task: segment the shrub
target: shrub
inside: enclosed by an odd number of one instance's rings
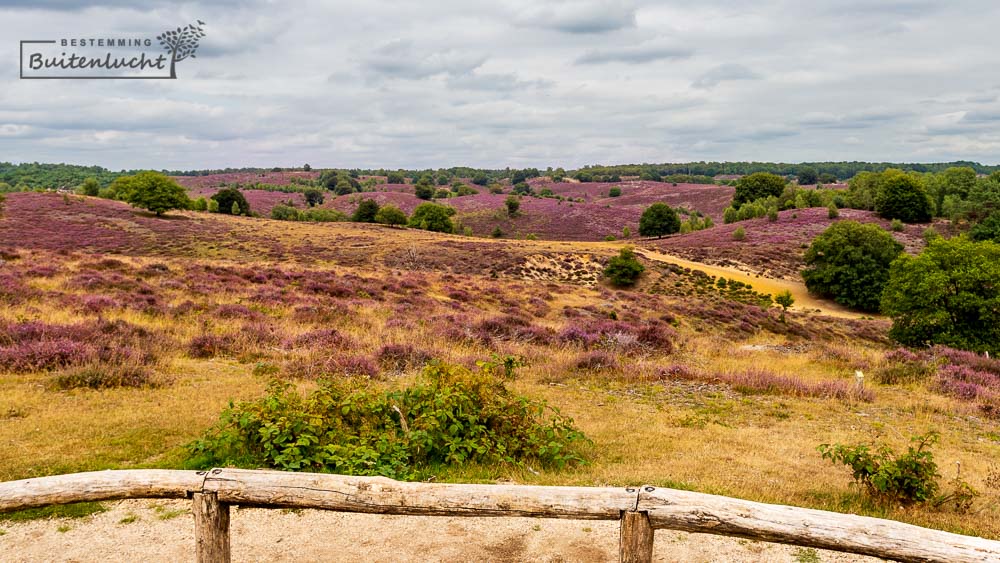
[[[513,217],[517,215],[520,207],[520,198],[512,194],[507,197],[505,201],[506,211],[507,209],[508,216]]]
[[[621,196],[622,192],[621,188],[616,186],[609,189],[609,197],[613,197],[612,198]]]
[[[208,199],[207,202],[207,211],[211,213],[219,213],[220,211],[219,202],[214,199]]]
[[[619,367],[618,363],[614,356],[606,352],[600,351],[586,352],[576,360],[574,364],[575,369],[585,371],[606,371],[617,370]]]
[[[724,211],[724,224],[728,224],[739,221],[739,216],[738,211],[735,207],[729,206]]]
[[[238,190],[234,188],[224,188],[215,193],[211,198],[218,206],[217,212],[227,214],[250,215],[250,206],[243,194]],[[234,204],[236,207],[234,213]]]
[[[732,237],[734,241],[743,241],[746,237],[746,233],[744,227],[740,226],[732,232]]]
[[[398,208],[390,204],[386,204],[379,208],[379,209],[375,216],[375,222],[390,226],[399,226],[406,225],[408,218],[406,214]]]
[[[192,201],[191,209],[195,211],[203,211],[201,212],[207,211],[208,207],[208,203],[205,197],[200,197]]]
[[[224,410],[217,425],[187,447],[192,465],[204,467],[219,466],[262,467],[359,475],[379,475],[400,479],[417,479],[442,466],[460,466],[469,464],[523,466],[536,463],[546,468],[558,468],[584,462],[575,445],[587,441],[570,420],[545,403],[512,394],[488,363],[475,372],[462,367],[435,361],[426,366],[417,382],[406,388],[388,391],[336,381],[323,381],[318,389],[304,398],[288,384],[272,381],[264,398],[238,403]]]
[[[738,207],[743,204],[751,202],[771,196],[777,197],[781,195],[784,190],[787,181],[782,177],[777,175],[765,172],[758,172],[740,178],[737,182],[733,200],[733,207]]]
[[[131,387],[135,388],[160,386],[160,382],[156,380],[152,372],[146,367],[139,365],[112,365],[108,366],[96,364],[82,367],[69,369],[53,376],[50,383],[51,387],[60,390],[66,390],[79,388],[102,389],[125,387]]]
[[[926,502],[934,498],[939,488],[937,466],[929,449],[940,437],[935,431],[910,439],[916,446],[910,445],[906,453],[898,455],[886,444],[859,445],[852,446],[823,444],[817,447],[823,458],[837,464],[846,465],[852,469],[854,481],[863,486],[869,495],[878,501],[898,503],[906,505]]]
[[[455,209],[451,207],[430,203],[423,203],[415,208],[409,220],[409,226],[420,229],[438,232],[449,233],[454,233],[454,226],[450,218],[455,214]]]
[[[500,227],[498,226],[494,228],[495,229],[491,232],[491,236],[494,238],[499,238],[503,237],[504,234]]]
[[[981,222],[973,226],[969,234],[971,239],[978,242],[985,241],[991,241],[1000,243],[1000,211],[994,212]]]
[[[680,220],[675,210],[665,203],[654,203],[645,210],[640,217],[639,230],[640,235],[645,236],[655,236],[659,238],[666,234],[671,234],[679,232],[680,228]]]
[[[303,191],[303,195],[309,208],[320,205],[324,202],[325,197],[323,191],[315,188],[309,188]]]
[[[901,232],[904,230],[904,226],[903,222],[898,219],[892,219],[890,226],[891,231],[896,232]]]
[[[406,179],[405,175],[401,172],[389,172],[387,175],[387,184],[406,184]]]
[[[376,222],[376,217],[380,208],[378,203],[372,199],[364,199],[359,204],[351,218],[352,221],[357,222],[361,222],[372,223]]]
[[[348,216],[342,212],[333,209],[313,208],[299,212],[299,220],[310,222],[340,222],[348,220]]]
[[[386,344],[377,353],[377,360],[382,369],[392,371],[402,371],[411,368],[421,366],[432,359],[431,355],[424,351],[420,350],[409,344]]]
[[[842,221],[832,225],[815,239],[805,253],[806,269],[801,273],[810,292],[833,299],[843,305],[866,311],[878,311],[883,290],[889,278],[889,268],[893,261],[902,251],[903,247],[888,233],[876,225],[865,225],[852,221]]]
[[[414,192],[417,198],[425,200],[429,200],[433,198],[435,193],[435,189],[432,185],[428,183],[418,182],[414,187]]]
[[[828,207],[828,218],[832,220],[838,218],[840,214],[838,208],[832,202]]]
[[[1000,287],[996,282],[1000,277],[1000,245],[992,242],[972,242],[962,238],[948,239],[934,239],[917,257],[902,255],[892,265],[881,303],[883,312],[894,319],[889,336],[903,344],[913,346],[940,344],[956,348],[996,354],[1000,351]]]
[[[293,207],[285,205],[275,205],[271,211],[271,218],[276,220],[295,221],[299,219],[299,211]]]
[[[645,269],[643,265],[637,259],[634,252],[631,248],[622,248],[617,256],[611,258],[604,270],[604,275],[609,278],[614,285],[619,286],[626,286],[633,285]]]

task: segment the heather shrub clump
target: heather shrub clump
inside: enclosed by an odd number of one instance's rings
[[[584,462],[577,446],[587,440],[570,419],[542,401],[535,401],[509,392],[493,363],[482,363],[478,371],[436,361],[426,366],[419,380],[407,388],[386,391],[344,380],[326,381],[313,393],[303,396],[287,384],[273,380],[263,398],[231,405],[222,414],[219,422],[200,439],[188,445],[191,465],[198,467],[224,466],[271,467],[284,470],[317,471],[359,475],[379,475],[400,479],[417,479],[445,466],[483,464],[522,467],[536,464],[548,468],[559,468]]]

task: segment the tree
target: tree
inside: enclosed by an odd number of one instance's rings
[[[220,190],[210,198],[217,202],[219,213],[230,214],[250,215],[250,207],[242,192],[234,188],[225,188]],[[238,205],[236,213],[232,212],[234,203]]]
[[[241,209],[238,202],[234,201],[230,209],[230,214],[235,215],[240,215],[241,213]]]
[[[126,191],[118,195],[133,206],[149,210],[159,216],[172,209],[188,209],[191,204],[185,189],[168,177],[158,172],[147,171],[132,175],[127,181],[120,184],[124,186]]]
[[[435,193],[435,189],[433,185],[422,180],[417,182],[417,183],[414,187],[415,194],[419,199],[428,200],[432,199]]]
[[[170,55],[170,78],[175,79],[176,75],[175,64],[187,58],[196,58],[196,51],[199,45],[200,38],[205,36],[201,26],[205,24],[198,19],[198,25],[193,24],[171,31],[167,31],[156,37],[162,47],[167,50]]]
[[[905,174],[892,174],[884,177],[879,191],[875,200],[875,210],[883,217],[889,219],[898,219],[906,223],[921,223],[930,221],[932,216],[931,203],[920,180],[911,175]]]
[[[489,176],[482,172],[479,172],[474,175],[473,180],[472,180],[474,184],[482,186],[486,186],[490,181]]]
[[[893,261],[902,251],[903,247],[887,232],[876,225],[864,224],[853,221],[842,221],[832,225],[815,239],[805,253],[805,262],[808,267],[801,273],[810,292],[833,299],[840,304],[865,311],[875,312],[879,310],[882,292],[889,277],[889,268]]]
[[[211,213],[219,213],[220,208],[217,200],[213,199],[209,199],[207,202],[207,211]]]
[[[620,286],[626,286],[633,285],[645,269],[643,265],[638,261],[634,252],[631,248],[622,248],[617,256],[611,258],[604,270],[604,275],[609,278],[613,285]]]
[[[774,300],[778,305],[782,307],[781,321],[785,323],[785,314],[790,307],[794,304],[795,300],[790,291],[787,289],[775,295]]]
[[[408,226],[434,232],[454,233],[454,226],[450,218],[455,213],[455,209],[451,207],[430,203],[423,203],[415,208],[409,220]]]
[[[1000,243],[1000,211],[994,212],[981,222],[973,226],[969,234],[971,239],[978,242],[989,240]]]
[[[207,200],[203,197],[199,197],[192,202],[191,209],[195,211],[201,211],[203,212],[207,210],[208,206]]]
[[[893,263],[882,300],[882,311],[893,319],[890,337],[911,347],[938,344],[980,352],[1000,353],[1000,245],[993,242],[975,242],[960,237],[947,240],[940,238],[931,241],[921,254],[915,257],[903,255]]]
[[[737,182],[733,200],[733,207],[738,207],[744,203],[752,202],[758,199],[765,198],[771,196],[777,197],[781,195],[784,190],[786,182],[783,177],[773,174],[765,172],[758,172],[741,178]]]
[[[317,205],[321,205],[324,201],[325,197],[322,191],[318,189],[314,188],[307,188],[303,193],[305,199],[308,206],[313,207]]]
[[[807,167],[801,169],[798,174],[797,177],[798,184],[802,186],[807,185],[813,185],[819,183],[819,177],[818,172],[813,168]]]
[[[372,199],[364,199],[359,204],[352,217],[352,221],[357,222],[363,222],[372,223],[376,222],[376,216],[380,208],[378,203]]]
[[[505,201],[505,205],[507,210],[508,216],[513,217],[517,215],[520,207],[520,200],[517,196],[513,195],[509,195]]]
[[[616,186],[609,189],[609,197],[613,197],[612,198],[621,196],[622,192],[621,188],[617,186]]]
[[[406,225],[408,218],[406,214],[398,208],[390,204],[386,204],[379,208],[379,209],[375,216],[375,222],[390,226],[399,226]]]
[[[308,172],[312,170],[311,166],[307,163],[303,165],[302,170]]]
[[[666,234],[672,234],[680,231],[680,220],[675,210],[665,203],[655,203],[651,205],[642,213],[639,224],[639,234],[642,236],[655,236],[659,238]]]
[[[87,196],[98,196],[100,189],[100,185],[96,178],[86,178],[80,187],[80,193]]]
[[[350,179],[344,176],[340,176],[337,181],[334,188],[334,193],[339,196],[340,195],[347,195],[356,192],[356,187],[350,180]]]
[[[406,179],[405,175],[401,172],[389,172],[387,176],[387,184],[406,184]]]

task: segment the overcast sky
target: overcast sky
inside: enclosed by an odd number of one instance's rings
[[[994,1],[834,0],[566,1],[318,1],[296,0],[237,2],[6,0],[0,8],[0,161],[67,162],[121,168],[183,169],[250,166],[383,167],[577,167],[585,164],[717,160],[808,161],[812,160],[945,161],[964,159],[1000,164],[1000,3]],[[197,58],[178,63],[178,80],[18,80],[19,40],[71,37],[150,36],[199,19],[207,23]]]

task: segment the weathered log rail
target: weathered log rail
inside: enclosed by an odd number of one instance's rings
[[[647,562],[652,558],[654,529],[666,529],[712,534],[820,548],[908,562],[1000,562],[1000,542],[928,529],[893,521],[786,506],[766,504],[712,495],[649,486],[616,488],[408,483],[383,478],[233,469],[214,469],[207,471],[141,470],[106,471],[63,475],[0,483],[0,513],[59,504],[139,498],[187,498],[192,499],[198,562],[210,563],[230,561],[229,506],[234,505],[273,508],[304,508],[363,513],[433,516],[498,517],[506,516],[621,521],[620,561]]]

